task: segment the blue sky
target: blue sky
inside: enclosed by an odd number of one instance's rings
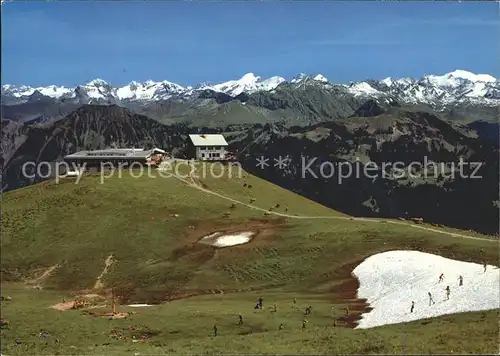
[[[186,85],[193,85],[203,81],[219,82],[238,78],[250,71],[263,77],[278,75],[290,78],[302,71],[309,74],[322,73],[334,82],[343,83],[370,78],[399,77],[407,76],[418,77],[428,73],[443,74],[459,68],[500,77],[499,50],[500,24],[499,5],[494,3],[400,2],[344,2],[336,1],[270,2],[248,2],[236,1],[214,2],[147,1],[69,2],[60,1],[52,3],[30,1],[3,3],[2,8],[2,83],[38,86],[51,84],[75,86],[99,77],[117,86],[131,81],[166,80]]]

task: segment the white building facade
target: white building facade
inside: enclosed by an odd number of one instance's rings
[[[219,134],[190,134],[189,137],[194,148],[194,153],[195,159],[200,160],[214,161],[219,160],[226,160],[226,148],[228,145],[223,135]]]

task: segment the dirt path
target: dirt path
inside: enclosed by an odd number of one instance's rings
[[[114,262],[113,258],[113,254],[112,253],[106,258],[105,262],[105,266],[102,272],[98,277],[95,283],[94,288],[95,289],[101,289],[105,286],[104,285],[102,281],[103,277],[107,274],[109,269],[113,263]]]
[[[60,311],[64,311],[72,309],[74,306],[74,301],[70,301],[68,302],[57,303],[57,304],[51,306],[52,309],[55,309]]]
[[[35,279],[28,281],[28,284],[33,285],[39,285],[46,281],[55,270],[60,267],[59,263],[48,268],[44,271],[42,275]]]
[[[421,229],[451,236],[469,239],[493,242],[498,243],[498,240],[470,236],[451,232],[443,231],[427,227],[415,225],[408,223],[393,221],[386,221],[374,219],[353,217],[329,216],[314,216],[296,215],[271,211],[231,198],[219,193],[206,189],[195,183],[191,176],[192,182],[178,176],[174,175],[172,176],[192,187],[208,194],[214,195],[237,204],[245,206],[252,209],[261,211],[273,215],[295,219],[325,219],[348,220],[361,221],[373,223],[380,223],[384,222],[399,225],[403,225]]]

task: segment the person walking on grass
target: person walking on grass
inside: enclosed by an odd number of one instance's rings
[[[214,325],[213,329],[214,333],[214,337],[216,337],[218,334],[218,329],[217,325]]]
[[[262,309],[263,307],[263,298],[261,297],[259,297],[258,302],[259,308]]]
[[[284,326],[282,322],[279,326],[279,330],[283,330]]]
[[[410,311],[410,313],[413,313],[415,305],[415,303],[416,302],[412,301]]]
[[[463,278],[461,274],[459,277],[459,286],[462,286],[463,284]]]
[[[446,292],[446,300],[449,300],[450,292],[450,288],[448,285],[445,290]]]
[[[312,306],[307,306],[309,307],[306,307],[305,311],[305,315],[310,315],[312,310]]]
[[[306,330],[306,326],[308,322],[308,321],[304,319],[302,323],[302,331]]]
[[[243,318],[241,314],[239,314],[239,320],[238,325],[243,325]]]
[[[432,305],[436,303],[435,302],[433,299],[431,292],[428,292],[429,302],[429,307],[432,303]]]

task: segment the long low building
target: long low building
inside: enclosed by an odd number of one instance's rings
[[[130,165],[136,162],[146,165],[158,165],[165,158],[166,152],[163,150],[156,148],[148,150],[140,148],[114,148],[110,149],[81,151],[65,156],[64,159],[68,164],[80,167],[84,166],[89,168],[98,167],[105,163],[115,166],[121,165]]]

